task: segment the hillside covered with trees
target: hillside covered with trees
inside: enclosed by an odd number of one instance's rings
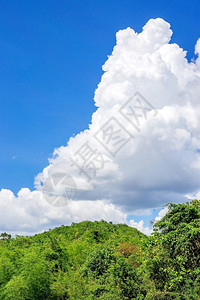
[[[77,300],[82,299],[100,299],[111,300],[140,299],[200,299],[200,201],[194,200],[186,204],[168,204],[168,213],[154,225],[154,232],[149,238],[137,230],[124,224],[115,225],[104,221],[96,222],[87,221],[69,226],[64,226],[30,237],[18,236],[14,239],[8,234],[2,232],[0,243],[0,299],[5,300],[67,299]]]

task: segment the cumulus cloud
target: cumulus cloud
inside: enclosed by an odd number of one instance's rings
[[[200,64],[200,38],[199,38],[196,44],[195,49],[195,54],[198,56],[196,62],[199,66]]]
[[[28,231],[36,231],[49,226],[87,219],[104,219],[119,222],[125,222],[128,214],[133,214],[137,211],[160,207],[167,202],[182,202],[186,194],[198,192],[200,185],[200,161],[198,149],[200,149],[200,121],[199,117],[200,109],[200,65],[199,61],[200,47],[199,39],[195,47],[195,52],[198,56],[195,62],[188,62],[185,51],[176,44],[169,43],[172,33],[169,23],[159,18],[149,20],[140,33],[136,33],[133,29],[129,28],[119,31],[116,36],[116,44],[111,55],[103,66],[104,73],[95,92],[94,100],[97,110],[93,115],[88,129],[71,138],[66,145],[55,150],[53,158],[49,160],[49,164],[35,179],[36,190],[31,192],[27,189],[22,189],[16,198],[11,191],[4,190],[0,191],[0,204],[5,212],[5,219],[2,215],[0,227]],[[42,192],[43,186],[50,176],[63,173],[68,174],[75,180],[78,191],[75,199],[65,208],[54,207],[45,202]],[[137,223],[132,220],[130,224],[149,234],[149,229],[144,227],[144,222]]]
[[[4,189],[1,190],[0,195],[1,195],[0,208],[1,231],[12,231],[13,234],[32,234],[63,224],[71,224],[71,222],[80,222],[86,220],[91,220],[91,221],[103,219],[107,221],[111,220],[115,223],[126,223],[126,215],[123,213],[112,204],[103,200],[95,201],[72,201],[66,206],[61,208],[50,205],[47,202],[40,191],[35,191],[31,192],[27,187],[20,190],[16,198],[11,191]]]
[[[149,235],[147,236],[151,235],[152,231],[149,227],[145,227],[144,225],[144,221],[142,220],[138,222],[133,221],[135,220],[130,220],[129,225],[130,226],[135,228],[138,229],[138,230],[146,235]]]

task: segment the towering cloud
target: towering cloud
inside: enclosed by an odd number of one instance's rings
[[[16,198],[11,191],[4,190],[0,191],[0,205],[2,214],[0,228],[13,231],[34,232],[57,225],[85,219],[104,219],[116,222],[125,222],[128,214],[132,214],[160,206],[169,201],[183,201],[185,195],[197,193],[200,187],[200,159],[199,155],[200,143],[200,122],[199,118],[200,110],[200,46],[199,39],[195,47],[196,61],[188,62],[186,58],[186,52],[177,45],[170,43],[172,32],[168,23],[159,18],[149,20],[139,35],[131,28],[118,31],[116,44],[111,55],[103,66],[104,73],[96,91],[94,99],[97,110],[93,115],[88,129],[71,138],[66,146],[60,147],[54,151],[54,155],[49,164],[35,179],[36,190],[31,192],[27,189],[22,189]],[[77,192],[72,202],[66,207],[62,207],[69,192],[73,192],[77,187]],[[137,223],[132,220],[129,225],[136,226],[146,232],[150,232],[142,222]]]

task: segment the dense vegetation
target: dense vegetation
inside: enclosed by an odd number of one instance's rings
[[[0,299],[10,300],[59,299],[105,299],[109,300],[138,299],[200,299],[200,201],[196,200],[186,204],[168,204],[168,213],[154,225],[154,233],[149,238],[137,230],[126,225],[114,225],[105,221],[95,222],[86,221],[68,226],[64,226],[30,237],[17,236],[15,239],[5,233],[1,234],[0,247]]]

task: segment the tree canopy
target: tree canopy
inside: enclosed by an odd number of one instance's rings
[[[92,222],[86,221],[68,226],[63,226],[30,237],[18,236],[13,238],[5,232],[1,234],[0,245],[0,299],[10,300],[63,299],[92,299],[118,300],[133,299],[200,299],[200,201],[194,200],[189,203],[181,204],[168,203],[168,211],[162,219],[154,224],[154,230],[151,236],[147,237],[136,229],[123,224],[115,225],[104,221]]]

